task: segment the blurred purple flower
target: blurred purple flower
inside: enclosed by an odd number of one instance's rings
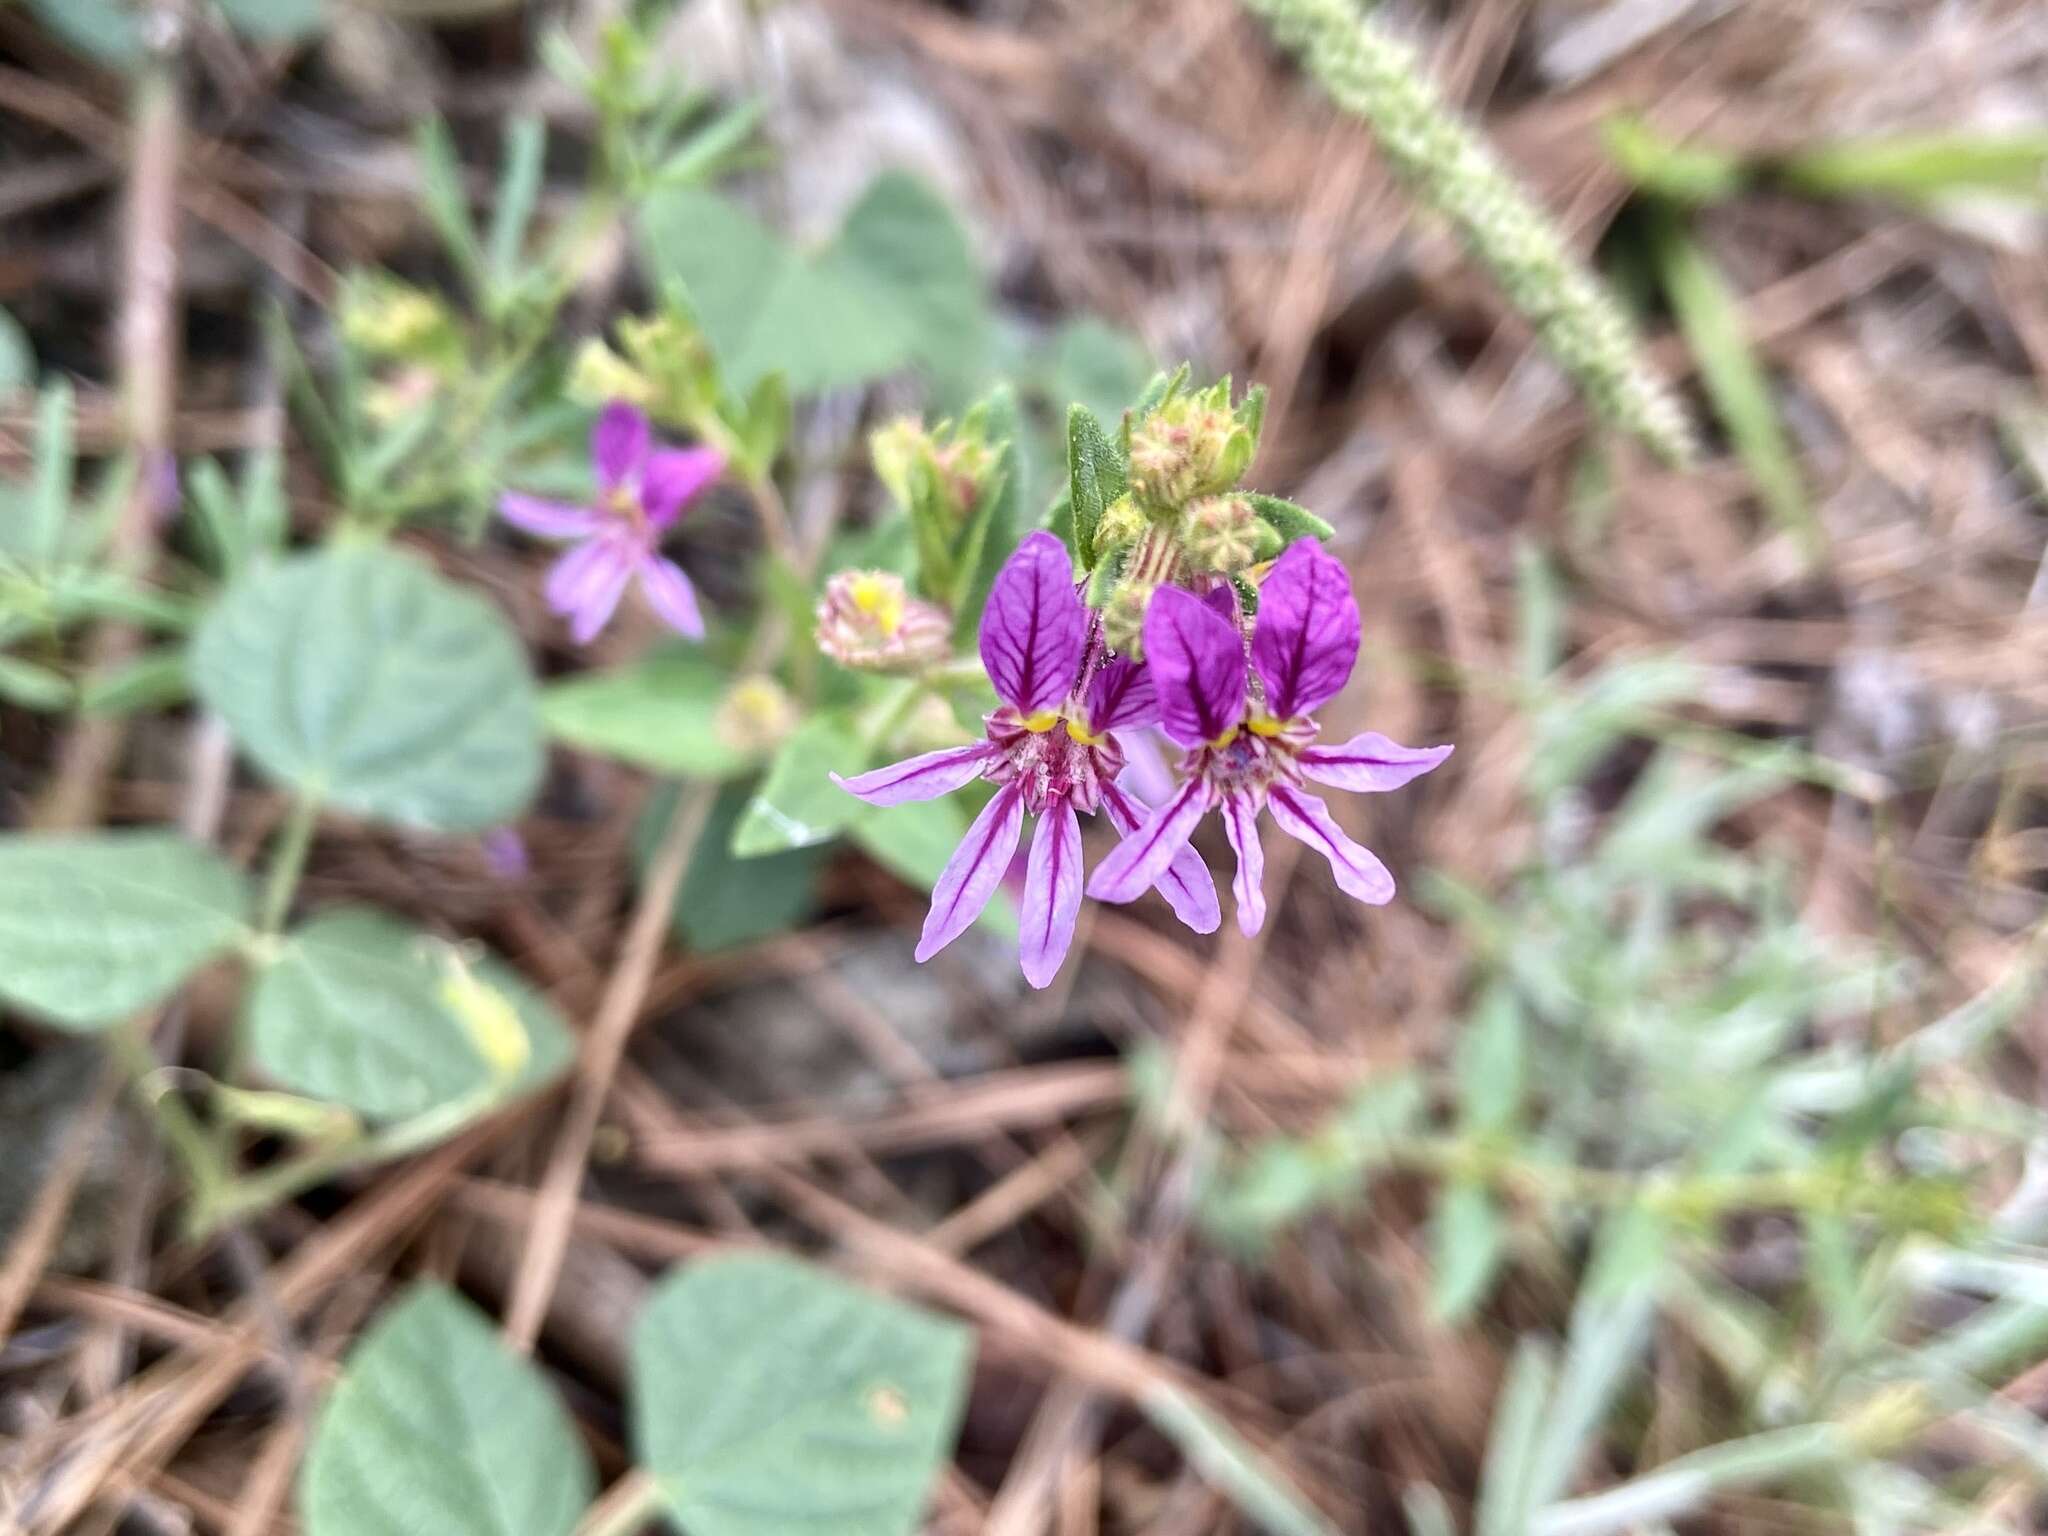
[[[1280,829],[1327,858],[1340,889],[1375,906],[1391,900],[1395,883],[1382,862],[1339,829],[1321,799],[1303,791],[1304,778],[1360,793],[1396,789],[1443,762],[1452,747],[1408,748],[1370,731],[1334,748],[1316,745],[1321,731],[1311,714],[1339,692],[1352,673],[1361,643],[1360,617],[1343,564],[1304,538],[1281,555],[1261,589],[1247,672],[1245,649],[1234,616],[1235,596],[1224,587],[1206,601],[1178,588],[1162,588],[1152,600],[1144,625],[1145,651],[1165,734],[1185,749],[1183,786],[1097,867],[1087,894],[1115,903],[1136,899],[1182,856],[1203,814],[1218,808],[1239,864],[1233,886],[1240,929],[1249,936],[1264,924],[1263,851],[1255,823],[1261,809],[1269,810]]]
[[[592,640],[611,618],[627,587],[637,578],[650,608],[673,630],[697,640],[705,632],[694,588],[682,568],[659,553],[660,538],[689,504],[724,473],[725,457],[713,448],[657,449],[647,417],[629,404],[615,401],[602,412],[592,431],[591,454],[599,485],[598,503],[586,508],[508,492],[500,501],[500,514],[516,528],[543,538],[576,541],[549,572],[544,591],[549,607],[569,620],[572,638],[579,644]]]
[[[486,865],[499,879],[509,881],[522,879],[530,873],[531,865],[527,847],[519,831],[511,825],[503,825],[484,833],[481,846]]]
[[[1036,988],[1049,984],[1071,945],[1083,890],[1079,813],[1104,808],[1122,832],[1136,828],[1144,808],[1115,786],[1124,758],[1115,732],[1149,725],[1159,714],[1145,669],[1127,660],[1104,661],[1091,616],[1076,592],[1068,551],[1054,535],[1039,531],[1025,538],[997,575],[980,624],[980,653],[1001,706],[986,718],[984,741],[930,753],[835,783],[874,805],[934,799],[982,777],[1000,788],[973,823],[937,882],[915,958],[923,962],[965,931],[983,911],[1011,864],[1027,810],[1039,818],[1026,867],[1020,915],[1020,961],[1025,977]],[[1203,933],[1213,931],[1221,919],[1214,887],[1199,859],[1185,849],[1186,858],[1161,860],[1156,882],[1185,922]]]

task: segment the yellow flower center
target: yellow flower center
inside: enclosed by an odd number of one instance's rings
[[[1040,734],[1050,732],[1060,721],[1062,717],[1057,711],[1041,711],[1025,717],[1022,723],[1027,731]]]
[[[1105,734],[1094,733],[1077,721],[1069,720],[1067,724],[1068,735],[1076,743],[1084,747],[1094,747],[1100,745],[1105,739]]]
[[[885,638],[893,638],[901,625],[905,613],[906,599],[902,586],[879,573],[856,576],[850,587],[850,597],[856,608],[872,620]]]
[[[1284,734],[1286,727],[1285,722],[1267,716],[1256,716],[1246,721],[1246,727],[1259,737],[1276,738]]]

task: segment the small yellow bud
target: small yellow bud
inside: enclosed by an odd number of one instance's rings
[[[770,677],[758,675],[739,680],[720,703],[714,726],[721,740],[742,751],[765,755],[781,745],[796,727],[798,716],[796,706],[782,686]]]
[[[942,661],[950,654],[951,620],[940,606],[911,596],[903,578],[888,571],[842,571],[829,579],[816,613],[818,649],[842,666],[864,670],[916,673]]]
[[[651,402],[652,388],[645,374],[617,354],[602,340],[594,337],[586,340],[575,354],[568,382],[568,393],[578,404],[601,406],[621,399],[644,410]]]

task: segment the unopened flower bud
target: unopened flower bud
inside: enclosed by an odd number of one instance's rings
[[[1144,533],[1149,525],[1146,517],[1129,495],[1119,497],[1105,508],[1094,535],[1094,546],[1098,551],[1113,549],[1119,545],[1134,542]]]
[[[452,337],[451,318],[442,303],[430,293],[394,279],[362,277],[350,283],[341,303],[341,328],[346,340],[363,352],[378,358],[418,358],[439,349],[441,344]]]
[[[647,378],[599,338],[586,339],[574,356],[568,383],[568,394],[577,403],[595,407],[622,400],[644,410],[650,402],[652,392]]]
[[[771,753],[787,739],[798,723],[798,710],[787,692],[773,678],[753,675],[736,683],[721,702],[714,718],[714,729],[720,741],[740,751],[752,754]]]
[[[1135,658],[1139,656],[1145,615],[1158,584],[1144,579],[1125,579],[1114,591],[1102,611],[1103,640],[1116,652]]]
[[[1248,465],[1253,445],[1249,430],[1228,409],[1204,396],[1182,395],[1166,401],[1133,429],[1130,448],[1130,476],[1133,495],[1148,507],[1175,511],[1196,497],[1230,490]]]
[[[1216,495],[1197,499],[1187,507],[1183,543],[1190,560],[1199,568],[1225,574],[1242,570],[1254,563],[1259,553],[1260,523],[1249,499],[1241,495]]]
[[[845,571],[830,577],[817,611],[817,639],[820,650],[844,667],[891,672],[918,672],[944,660],[950,652],[951,621],[938,605],[911,596],[902,577],[882,571]]]

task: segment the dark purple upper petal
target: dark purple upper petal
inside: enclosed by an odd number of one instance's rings
[[[1133,729],[1156,723],[1159,717],[1159,707],[1149,672],[1144,666],[1128,658],[1120,657],[1098,668],[1089,686],[1086,702],[1086,728],[1096,734],[1121,729]]]
[[[1345,566],[1308,537],[1295,542],[1282,554],[1260,589],[1259,609],[1252,644],[1252,663],[1266,687],[1266,708],[1274,718],[1284,720],[1312,713],[1340,691],[1351,675],[1360,648],[1360,616]]]
[[[649,455],[652,438],[651,427],[645,415],[627,402],[614,401],[605,408],[593,426],[591,440],[592,461],[602,490],[609,491],[638,479]]]
[[[1087,612],[1075,590],[1071,560],[1059,538],[1041,530],[1026,537],[1002,567],[995,580],[980,625],[980,654],[991,682],[1001,699],[1027,715],[1059,708],[1073,687],[1081,664],[1088,627]]]
[[[687,504],[718,479],[725,469],[725,456],[713,447],[653,451],[648,457],[643,474],[641,496],[650,523],[661,529],[673,522]]]
[[[1190,748],[1216,740],[1241,723],[1246,705],[1246,677],[1241,639],[1231,624],[1202,600],[1177,587],[1161,587],[1151,599],[1144,625],[1145,658],[1157,697],[1163,731],[1181,746]]]

